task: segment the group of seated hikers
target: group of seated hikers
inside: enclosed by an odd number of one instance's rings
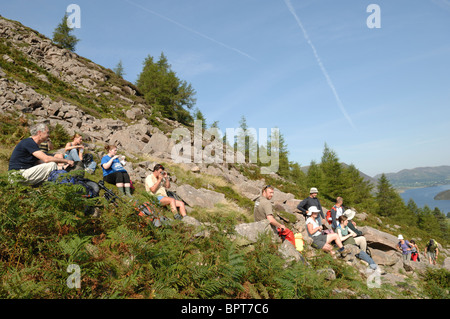
[[[75,134],[72,141],[66,144],[63,154],[49,154],[53,147],[49,138],[49,127],[43,122],[30,127],[31,136],[20,141],[14,149],[11,155],[8,169],[12,175],[19,174],[29,185],[37,185],[47,180],[51,172],[60,169],[69,171],[75,169],[84,169],[93,175],[97,165],[92,158],[83,165],[83,160],[88,154],[84,154],[84,147],[81,135]],[[372,269],[378,268],[370,255],[365,238],[357,228],[353,218],[356,213],[352,210],[343,210],[343,197],[338,197],[335,204],[330,211],[331,216],[325,217],[318,197],[318,189],[313,187],[310,191],[310,195],[298,204],[297,210],[306,217],[306,231],[312,239],[312,246],[334,255],[333,247],[335,243],[341,256],[345,257],[348,253],[345,245],[355,245],[361,249],[357,257],[367,262]],[[156,196],[161,206],[168,206],[176,218],[180,219],[187,215],[184,201],[168,196],[167,190],[170,186],[170,181],[164,167],[160,164],[156,164],[152,173],[145,178],[145,190]],[[121,195],[131,197],[131,182],[130,177],[117,154],[117,146],[108,144],[105,148],[107,154],[102,157],[101,162],[103,173],[103,181],[116,186]],[[262,189],[260,197],[255,201],[254,214],[255,221],[268,220],[272,228],[282,239],[288,239],[295,245],[293,232],[277,220],[270,201],[274,193],[274,186],[268,185]],[[406,242],[400,234],[398,247],[404,256],[411,256],[411,260],[417,260],[418,254],[418,248],[414,241]],[[435,264],[438,253],[437,244],[432,239],[426,249],[430,262]],[[328,223],[329,228],[324,225],[323,220]]]
[[[359,251],[356,257],[367,262],[372,270],[376,270],[378,266],[371,257],[370,249],[368,249],[367,242],[361,231],[356,228],[356,224],[353,220],[356,213],[351,209],[343,209],[343,197],[337,197],[335,205],[329,210],[327,216],[324,216],[324,212],[317,196],[319,191],[313,186],[310,190],[310,195],[300,202],[297,206],[298,212],[306,217],[306,232],[312,239],[312,247],[320,249],[334,256],[333,246],[336,245],[341,257],[345,257],[348,253],[347,245],[354,245],[358,247]],[[295,245],[294,233],[277,220],[277,214],[272,208],[271,200],[274,194],[274,187],[270,185],[266,185],[261,192],[261,196],[256,200],[254,208],[254,215],[255,221],[267,220],[270,224],[273,230],[283,239],[289,239]],[[414,241],[408,242],[403,240],[403,236],[399,235],[398,249],[402,252],[404,260],[408,260],[417,261],[419,252],[417,246]],[[426,251],[430,264],[436,264],[436,260],[438,253],[437,242],[433,239],[427,244]],[[328,223],[328,227],[324,224]]]
[[[12,175],[18,174],[22,176],[26,184],[33,185],[37,185],[45,181],[47,181],[52,171],[61,170],[72,171],[70,170],[82,169],[91,174],[95,172],[97,165],[92,156],[90,161],[84,161],[89,154],[84,154],[84,146],[82,142],[83,138],[80,134],[75,134],[72,141],[66,144],[63,155],[59,153],[53,154],[49,153],[53,148],[49,135],[49,128],[47,124],[43,123],[39,123],[30,127],[30,137],[24,139],[19,142],[14,149],[10,157],[8,169]],[[156,196],[159,202],[162,206],[169,206],[175,217],[180,218],[186,216],[186,209],[183,201],[172,198],[167,195],[166,189],[170,187],[170,182],[167,173],[162,165],[156,164],[152,173],[145,179],[145,189],[152,194]],[[103,171],[103,180],[108,183],[116,186],[121,195],[127,196],[131,196],[131,182],[130,177],[119,158],[117,154],[117,146],[108,144],[105,148],[107,154],[102,157],[100,165]]]

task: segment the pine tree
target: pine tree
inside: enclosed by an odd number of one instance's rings
[[[306,184],[308,190],[312,187],[316,187],[320,193],[322,188],[323,182],[323,176],[322,171],[320,167],[315,161],[311,161],[310,165],[308,169],[306,179]]]
[[[192,125],[193,119],[189,112],[184,107],[190,109],[194,106],[196,101],[195,96],[195,91],[190,84],[183,80],[179,79],[174,71],[172,71],[167,59],[162,52],[159,59],[156,63],[150,54],[144,61],[144,67],[138,78],[136,85],[143,94],[146,101],[150,104],[163,116],[170,119],[178,121],[183,124]]]
[[[411,222],[412,215],[407,208],[399,194],[395,190],[385,175],[383,173],[378,182],[378,192],[376,196],[376,200],[378,208],[377,213],[382,216],[391,217],[398,220],[403,219],[407,219]]]
[[[79,40],[77,37],[71,34],[72,30],[69,26],[67,21],[68,17],[66,12],[61,22],[56,28],[53,33],[53,42],[58,45],[73,52],[75,51],[75,47]]]
[[[342,179],[343,183],[343,188],[341,197],[343,197],[346,205],[359,205],[365,209],[369,209],[374,206],[374,202],[371,194],[373,186],[360,175],[360,173],[353,164],[352,164],[343,170],[343,175]]]
[[[422,230],[427,232],[430,236],[431,237],[438,237],[443,235],[441,232],[440,225],[433,212],[429,207],[430,206],[425,205],[420,211],[418,217],[417,226]]]
[[[323,194],[331,200],[335,200],[337,196],[341,196],[344,189],[343,184],[343,169],[335,152],[329,148],[326,142],[324,148],[320,166],[323,173],[324,181],[322,186],[323,190],[322,189]]]
[[[200,108],[196,108],[193,113],[193,116],[194,120],[198,120],[202,121],[202,128],[204,131],[207,127],[206,120],[203,114],[199,109]]]
[[[236,137],[236,142],[237,150],[244,151],[245,161],[247,163],[257,163],[257,140],[255,134],[257,133],[248,127],[247,122],[245,116],[242,116],[239,125],[240,129]]]
[[[116,75],[122,78],[125,74],[122,62],[122,60],[120,60],[114,69],[115,70],[113,70]]]

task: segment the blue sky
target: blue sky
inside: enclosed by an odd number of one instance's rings
[[[255,128],[279,127],[288,146],[291,160],[305,166],[313,160],[320,161],[325,143],[336,152],[341,161],[351,163],[369,176],[423,166],[449,165],[450,151],[450,0],[372,0],[368,1],[338,0],[179,0],[154,1],[132,0],[92,1],[77,0],[65,1],[59,0],[1,1],[0,15],[30,27],[50,38],[70,3],[80,5],[82,27],[73,31],[80,40],[76,48],[76,53],[112,70],[121,59],[125,70],[125,79],[134,83],[142,69],[142,63],[148,55],[158,57],[163,51],[176,74],[196,88],[197,106],[207,119],[208,124],[218,120],[221,130],[238,127],[241,117],[245,116],[248,126]],[[380,7],[381,28],[368,28],[366,19],[373,13],[366,10],[369,4],[376,4]]]

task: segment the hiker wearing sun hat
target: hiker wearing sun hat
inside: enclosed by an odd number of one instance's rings
[[[313,187],[310,190],[310,196],[306,198],[298,204],[297,209],[300,210],[303,215],[307,218],[309,210],[310,207],[315,206],[318,210],[319,208],[319,215],[317,219],[319,225],[323,225],[321,219],[326,220],[324,215],[322,209],[319,199],[317,198],[318,192],[317,188]]]
[[[412,246],[406,239],[405,241],[403,237],[400,233],[400,235],[398,235],[399,244],[398,242],[397,247],[402,253],[402,256],[404,261],[409,261],[412,248]]]
[[[333,247],[331,244],[332,241],[336,241],[335,242],[339,248],[338,251],[344,258],[348,253],[348,252],[343,245],[337,233],[331,233],[327,234],[323,233],[323,227],[318,224],[317,217],[321,211],[315,206],[310,206],[307,215],[309,217],[306,221],[307,232],[313,240],[313,246],[324,251],[334,255],[334,252],[332,251]]]

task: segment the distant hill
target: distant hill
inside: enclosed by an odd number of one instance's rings
[[[447,191],[443,191],[437,194],[434,198],[436,200],[450,200],[450,190],[445,190]]]
[[[450,184],[450,166],[438,166],[436,167],[420,167],[412,169],[405,169],[400,171],[396,173],[384,173],[387,178],[395,188],[408,187],[424,187],[441,185]],[[380,174],[373,177],[377,179],[382,175]]]

